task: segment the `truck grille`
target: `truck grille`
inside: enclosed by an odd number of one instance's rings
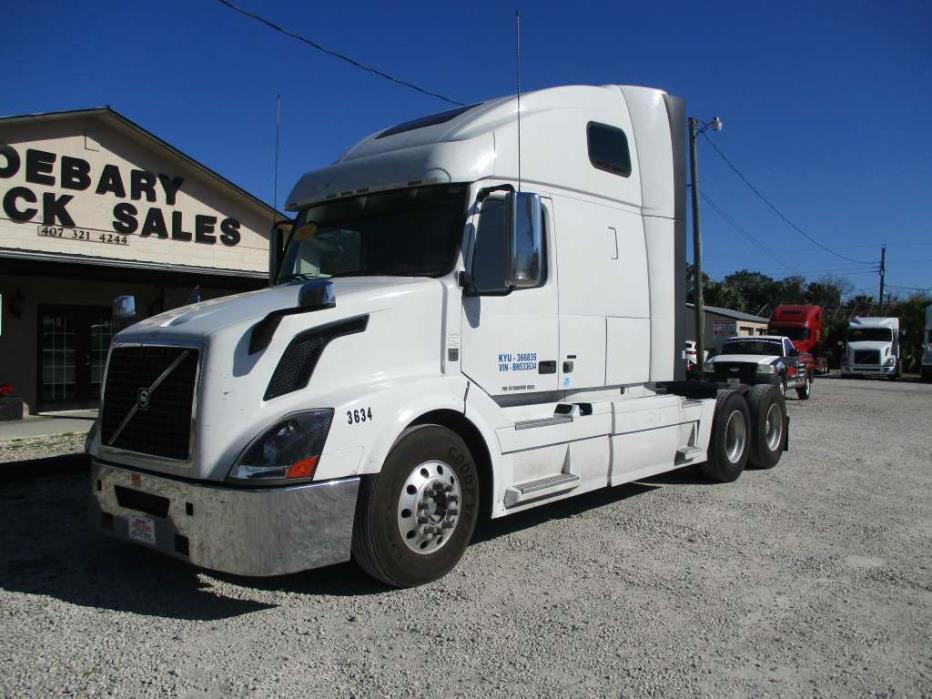
[[[854,364],[859,365],[865,364],[878,365],[880,364],[880,352],[877,350],[854,350]]]
[[[113,347],[109,361],[100,418],[101,445],[183,461],[189,458],[191,421],[199,354],[197,348],[160,346]]]
[[[715,362],[715,376],[717,379],[724,380],[728,378],[738,378],[743,383],[751,383],[758,365],[753,364],[734,362]]]

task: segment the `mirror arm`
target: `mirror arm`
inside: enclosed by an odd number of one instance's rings
[[[515,188],[509,184],[499,184],[480,189],[476,198],[477,203],[480,204],[494,192],[499,191],[515,192]]]

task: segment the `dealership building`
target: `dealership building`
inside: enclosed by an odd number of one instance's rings
[[[259,288],[267,283],[268,233],[276,215],[271,207],[111,109],[97,109],[0,118],[0,384],[11,384],[33,412],[96,406],[110,339],[112,301],[119,295],[134,295],[140,318],[184,304],[197,295],[205,299]]]

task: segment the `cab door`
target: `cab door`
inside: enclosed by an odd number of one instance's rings
[[[507,244],[506,208],[504,198],[493,194],[485,199],[478,211],[469,218],[466,235],[467,260],[466,268],[471,277],[471,289],[464,290],[461,330],[462,357],[461,366],[464,373],[492,397],[529,397],[558,390],[559,331],[556,271],[553,261],[552,225],[553,217],[552,200],[542,197],[544,242],[542,281],[534,288],[511,289],[505,284]]]

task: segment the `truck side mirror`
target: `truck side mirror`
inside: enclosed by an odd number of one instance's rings
[[[124,329],[135,322],[136,312],[135,296],[129,295],[124,295],[115,298],[113,302],[111,327],[114,334]]]
[[[506,220],[509,233],[508,258],[506,266],[506,283],[513,288],[529,288],[538,286],[542,282],[543,254],[542,207],[540,196],[536,194],[523,192],[509,192],[506,196]]]
[[[269,261],[268,265],[269,277],[269,284],[274,285],[283,259],[287,241],[287,236],[293,228],[293,221],[287,220],[281,220],[274,223],[270,232],[269,239]]]

